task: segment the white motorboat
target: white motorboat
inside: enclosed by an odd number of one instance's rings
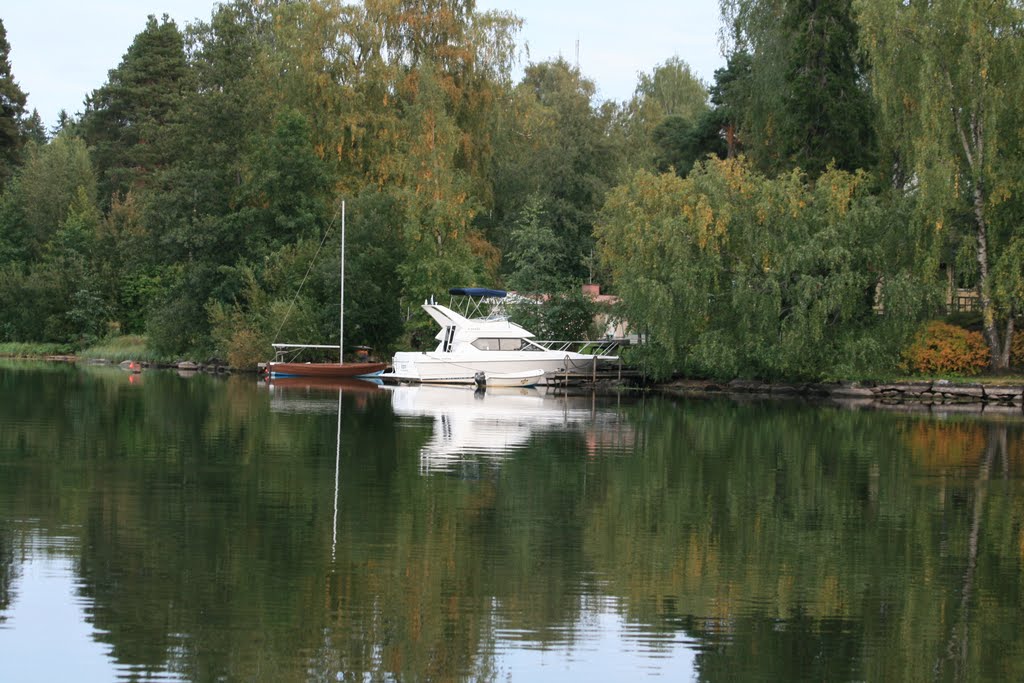
[[[501,290],[470,288],[457,288],[449,290],[453,297],[451,307],[428,301],[421,306],[442,328],[436,336],[439,345],[431,352],[397,352],[393,358],[393,372],[386,377],[398,381],[430,383],[511,385],[542,384],[562,374],[588,375],[597,363],[618,361],[617,355],[610,355],[611,345],[592,342],[537,342],[532,333],[509,320],[500,304],[507,294]],[[463,297],[462,311],[456,311],[456,300]],[[588,347],[586,352],[572,350],[580,347]]]

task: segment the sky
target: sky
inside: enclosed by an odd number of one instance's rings
[[[596,84],[598,98],[622,101],[631,98],[639,73],[651,73],[655,66],[676,55],[684,60],[704,82],[712,82],[714,70],[725,65],[718,44],[719,3],[708,0],[633,0],[628,5],[608,0],[477,0],[477,10],[508,10],[525,20],[519,42],[528,46],[530,63],[562,56]],[[72,115],[83,111],[85,96],[106,83],[108,71],[118,65],[136,35],[144,29],[147,16],[168,14],[181,27],[198,19],[209,20],[215,0],[49,0],[43,4],[17,0],[4,0],[0,12],[11,48],[9,58],[16,83],[28,94],[28,110],[37,109],[47,127],[53,127],[62,108]]]

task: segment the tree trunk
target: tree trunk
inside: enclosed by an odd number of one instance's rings
[[[1001,368],[1009,368],[1010,364],[1010,358],[1014,333],[1014,315],[1015,311],[1011,308],[1006,326],[1006,330],[1003,339],[1003,343],[1000,356]]]
[[[991,294],[991,276],[989,270],[989,260],[987,238],[987,227],[984,211],[984,199],[982,189],[976,186],[974,192],[974,210],[977,229],[977,243],[976,254],[979,267],[979,301],[981,308],[984,334],[989,348],[991,369],[996,370],[1004,370],[1008,368],[1009,335],[1012,334],[1012,321],[1008,330],[1008,337],[1005,344],[1005,354],[996,320],[994,306]]]
[[[997,325],[995,308],[992,298],[992,285],[990,272],[985,209],[984,169],[985,149],[984,126],[979,104],[977,109],[971,112],[969,122],[965,122],[960,110],[954,110],[953,114],[955,126],[961,142],[967,165],[971,172],[973,206],[977,232],[976,256],[979,266],[979,277],[978,290],[981,309],[984,334],[990,351],[990,367],[995,371],[1008,369],[1008,360],[1004,361],[1003,347]],[[953,91],[952,82],[948,72],[946,72],[947,81]],[[1006,339],[1006,344],[1008,349],[1010,340]]]

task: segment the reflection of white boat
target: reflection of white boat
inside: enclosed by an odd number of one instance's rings
[[[498,307],[493,307],[488,315],[479,315],[481,303],[496,304],[507,295],[499,289],[450,289],[452,297],[465,297],[465,308],[461,311],[432,302],[425,302],[422,307],[442,328],[436,336],[439,344],[433,352],[399,352],[394,355],[392,380],[416,382],[474,384],[479,373],[483,373],[489,386],[523,373],[540,373],[537,383],[562,373],[588,373],[597,362],[618,360],[616,356],[609,355],[610,349],[595,343],[589,343],[591,353],[574,352],[570,347],[581,342],[550,342],[543,344],[534,340],[533,334],[509,320]]]
[[[481,371],[476,372],[471,381],[479,387],[532,387],[544,383],[547,374],[542,370],[537,369],[520,372],[510,373],[488,373]],[[455,380],[435,380],[435,383],[460,384],[467,384],[461,379]]]
[[[434,422],[433,434],[420,449],[420,465],[425,471],[447,470],[469,460],[499,462],[516,450],[526,447],[533,436],[541,432],[575,430],[588,432],[595,428],[613,430],[619,415],[613,411],[595,408],[589,399],[548,395],[544,388],[491,388],[474,391],[466,387],[423,385],[386,386],[391,393],[393,411],[400,419],[415,418],[432,418]]]

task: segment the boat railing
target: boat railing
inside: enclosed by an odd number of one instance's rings
[[[581,340],[571,341],[549,340],[532,340],[537,344],[548,350],[564,352],[572,352],[591,355],[610,360],[618,359],[618,348],[622,341],[618,339],[603,339],[601,340]]]
[[[290,343],[273,343],[271,346],[275,349],[275,360],[279,362],[284,361],[289,354],[293,356],[305,349],[332,350],[339,350],[339,345],[294,344]]]

